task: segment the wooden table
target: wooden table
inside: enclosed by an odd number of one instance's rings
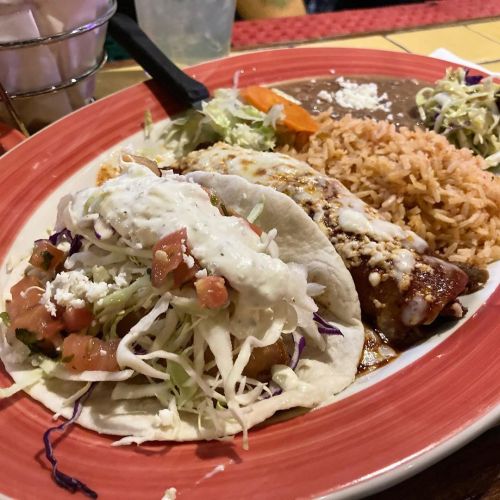
[[[471,443],[452,455],[417,475],[385,491],[369,497],[373,500],[425,500],[429,499],[452,500],[478,499],[489,500],[500,500],[500,425],[479,437]],[[335,47],[356,47],[388,50],[427,55],[437,48],[446,48],[463,58],[480,64],[491,71],[500,72],[500,18],[490,20],[443,27],[435,27],[403,32],[315,42],[284,46]],[[147,76],[142,69],[131,61],[123,61],[109,64],[98,74],[97,81],[96,97],[99,98],[145,80]]]

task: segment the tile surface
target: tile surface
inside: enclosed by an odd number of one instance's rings
[[[392,34],[386,36],[387,38],[397,43],[410,52],[425,55],[429,54],[436,49],[442,47],[447,49],[461,57],[479,63],[489,61],[494,61],[500,58],[500,44],[473,31],[464,26],[459,26],[455,27],[450,27]]]
[[[328,40],[312,43],[300,44],[297,46],[306,47],[344,47],[365,48],[386,50],[390,50],[400,52],[405,52],[402,48],[393,43],[382,36],[369,36],[367,37],[360,37],[337,40]]]
[[[500,20],[498,21],[493,21],[489,22],[477,23],[466,25],[469,29],[486,37],[499,43],[500,43]],[[500,51],[497,58],[500,59]]]
[[[495,72],[500,73],[500,61],[497,62],[489,63],[483,65],[485,68],[491,71]]]

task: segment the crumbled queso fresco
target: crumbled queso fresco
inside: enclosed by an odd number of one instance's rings
[[[106,296],[109,292],[128,284],[123,275],[119,274],[115,279],[115,283],[111,284],[104,282],[96,282],[92,281],[80,270],[59,272],[52,281],[48,281],[43,295],[41,299],[41,302],[52,316],[56,316],[56,304],[61,306],[68,307],[81,308],[85,306],[86,302],[93,304]]]
[[[335,92],[329,92],[325,90],[321,90],[318,94],[318,98],[326,102],[331,103],[335,102],[345,108],[349,108],[357,110],[365,109],[370,111],[381,110],[388,113],[391,110],[392,102],[388,100],[388,96],[386,92],[378,96],[378,87],[376,83],[367,83],[359,84],[340,77],[335,80],[341,88]]]

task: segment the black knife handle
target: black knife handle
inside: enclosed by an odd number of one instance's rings
[[[145,71],[161,84],[170,85],[172,89],[178,96],[189,104],[208,98],[209,94],[208,89],[200,82],[190,77],[180,69],[154,44],[133,19],[123,13],[115,13],[109,22],[109,31],[112,37],[129,52],[132,57],[143,67]]]

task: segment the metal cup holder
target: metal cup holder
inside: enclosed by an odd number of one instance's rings
[[[50,97],[42,96],[55,95],[67,89],[77,89],[89,82],[93,91],[93,76],[105,63],[107,58],[104,49],[104,41],[107,23],[117,9],[117,0],[109,0],[109,4],[105,12],[92,21],[72,29],[57,34],[19,41],[0,43],[0,58],[3,51],[13,51],[8,55],[15,55],[21,64],[24,56],[34,48],[51,45],[57,49],[62,46],[68,54],[74,46],[69,45],[77,36],[81,40],[86,42],[85,36],[94,45],[95,51],[84,51],[80,53],[77,62],[78,70],[75,74],[39,88],[22,88],[14,91],[5,81],[9,76],[0,77],[0,98],[11,122],[26,135],[31,131],[40,127],[27,123],[23,115],[23,109],[33,109],[41,99],[50,100]],[[92,99],[90,95],[86,98],[82,97],[76,104],[71,103],[71,110],[76,109]],[[72,60],[67,62],[71,66],[76,61]]]

